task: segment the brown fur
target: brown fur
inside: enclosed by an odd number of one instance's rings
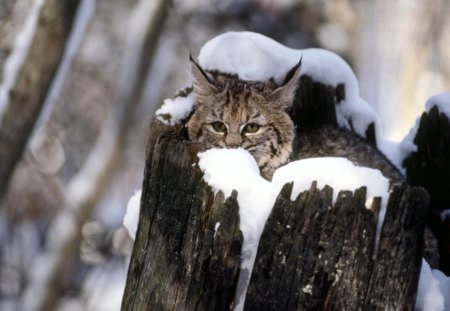
[[[315,128],[305,128],[301,131],[297,131],[294,145],[295,127],[287,111],[291,106],[295,95],[300,67],[294,68],[287,74],[286,84],[279,86],[272,79],[265,82],[245,81],[238,79],[237,75],[225,74],[215,71],[206,72],[191,59],[191,67],[193,78],[193,90],[196,96],[195,110],[187,124],[189,137],[193,141],[200,143],[204,149],[213,148],[233,148],[242,147],[251,153],[257,161],[263,176],[270,179],[275,169],[289,161],[315,157],[344,157],[357,165],[379,169],[391,182],[391,186],[403,183],[404,178],[394,165],[375,147],[353,132],[333,126],[322,126]],[[429,229],[426,229],[425,252],[427,260],[436,266],[438,259],[436,242]],[[243,130],[245,126],[252,123],[257,124],[261,127],[254,133],[245,133]],[[221,133],[214,130],[213,122],[222,122],[227,129]]]
[[[188,133],[191,140],[202,144],[206,148],[236,148],[240,147],[250,152],[256,160],[263,176],[270,178],[275,169],[287,161],[292,151],[292,145],[294,137],[294,124],[286,111],[292,104],[297,86],[300,68],[299,64],[287,83],[278,86],[272,79],[266,82],[246,81],[239,80],[236,76],[214,72],[206,72],[192,60],[191,65],[194,91],[196,96],[195,110],[188,124]],[[258,128],[255,132],[249,131]]]
[[[301,130],[295,138],[295,145],[293,150],[294,135],[295,131],[293,123],[287,111],[291,107],[295,94],[300,68],[295,66],[287,75],[287,82],[279,87],[272,79],[264,82],[248,81],[239,80],[236,75],[224,74],[217,71],[205,71],[192,60],[191,67],[193,78],[193,87],[196,97],[195,111],[188,123],[188,132],[191,140],[201,143],[205,149],[216,147],[221,148],[236,148],[241,147],[249,151],[255,158],[261,170],[262,175],[270,179],[275,169],[289,161],[315,157],[345,157],[357,165],[378,169],[394,183],[400,183],[404,181],[404,177],[386,157],[375,147],[369,144],[356,134],[350,131],[331,126],[323,126],[316,128]],[[245,133],[244,128],[249,123],[259,124],[260,128],[256,133]],[[222,132],[217,132],[212,125],[216,122],[225,123],[226,131]]]
[[[291,160],[296,160],[315,157],[342,157],[347,159],[356,165],[377,169],[381,171],[384,176],[390,179],[392,185],[404,182],[404,177],[394,165],[374,146],[370,144],[354,132],[345,129],[341,129],[333,126],[323,126],[311,129],[305,129],[296,136],[294,150],[291,156]]]

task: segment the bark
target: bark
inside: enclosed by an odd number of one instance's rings
[[[294,201],[290,201],[291,185],[285,185],[278,197],[262,234],[244,306],[244,310],[386,310],[413,310],[421,264],[426,210],[428,205],[428,196],[422,188],[396,187],[391,194],[384,225],[377,244],[376,228],[380,199],[375,199],[371,210],[365,209],[366,191],[364,187],[354,192],[346,191],[339,193],[337,201],[332,205],[332,188],[317,189],[314,183],[311,189],[303,193]],[[197,166],[197,146],[189,141],[184,124],[171,127],[154,120],[151,125],[142,192],[139,226],[129,268],[121,310],[232,310],[239,273],[239,259],[242,240],[239,224],[237,193],[226,199],[221,195],[214,196],[209,188],[202,180],[202,175]],[[304,129],[319,128],[324,125],[337,125],[334,105],[345,97],[345,85],[334,88],[318,83],[307,77],[302,77],[301,88],[291,113],[294,123]],[[371,134],[366,143],[374,143],[375,135],[374,124],[366,130]]]
[[[151,130],[153,134],[150,139],[146,163],[145,177],[141,203],[141,215],[129,270],[122,306],[122,310],[229,310],[233,302],[235,289],[239,273],[239,259],[242,242],[242,235],[239,229],[239,218],[236,194],[225,200],[222,194],[215,196],[202,180],[202,175],[198,168],[192,166],[196,161],[196,147],[156,122],[153,121]]]
[[[353,193],[346,191],[339,193],[337,201],[331,210],[332,189],[328,187],[318,191],[314,185],[311,190],[300,195],[295,202],[290,201],[290,186],[285,186],[276,203],[262,235],[246,301],[245,310],[297,310],[301,309],[314,310],[387,310],[413,310],[422,254],[422,238],[424,227],[423,217],[427,202],[427,196],[422,189],[396,188],[390,198],[387,215],[380,238],[379,245],[375,246],[376,234],[376,220],[372,211],[365,209],[365,188],[361,188]],[[373,208],[378,209],[379,201],[374,204]]]
[[[403,165],[405,167],[408,182],[413,185],[423,186],[429,193],[431,198],[428,219],[430,226],[438,241],[440,257],[439,269],[449,275],[450,273],[450,220],[441,221],[440,214],[442,211],[450,207],[450,182],[450,123],[448,117],[444,114],[439,112],[438,107],[434,107],[427,113],[423,113],[419,125],[414,141],[417,146],[417,151],[412,153],[404,160]]]
[[[353,192],[345,191],[340,193],[334,206],[330,209],[333,190],[329,186],[321,190],[314,187],[298,196],[296,201],[290,201],[291,185],[286,185],[280,193],[262,235],[246,299],[245,310],[373,309],[377,310],[392,309],[413,310],[421,264],[423,244],[424,217],[429,198],[423,188],[396,187],[389,198],[388,210],[378,246],[375,246],[377,214],[381,201],[375,200],[371,211],[365,208],[365,187]],[[239,258],[242,239],[240,231],[236,194],[225,200],[222,195],[214,196],[209,188],[202,180],[202,175],[196,164],[197,147],[187,140],[185,129],[181,124],[175,129],[153,121],[147,156],[139,225],[128,274],[122,310],[229,310],[232,306],[239,270]],[[216,234],[214,229],[218,221],[220,225]]]

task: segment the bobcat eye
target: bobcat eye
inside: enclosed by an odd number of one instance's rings
[[[213,126],[214,131],[221,133],[225,133],[227,130],[227,129],[224,123],[222,122],[217,121],[212,123],[211,122],[212,128]]]
[[[242,133],[255,133],[259,130],[260,126],[259,124],[255,123],[250,123],[246,124],[242,131],[244,132]]]

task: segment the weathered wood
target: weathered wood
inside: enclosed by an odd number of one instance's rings
[[[152,135],[149,142],[143,192],[141,203],[141,215],[135,244],[130,265],[124,297],[121,310],[229,310],[233,302],[235,289],[239,272],[240,252],[242,244],[242,235],[239,229],[239,219],[236,193],[225,201],[222,194],[214,195],[206,184],[202,180],[202,175],[198,168],[192,166],[196,159],[196,147],[183,138],[182,127],[178,128],[178,132],[169,131],[155,121],[152,125]]]
[[[430,212],[428,216],[428,221],[433,232],[438,240],[440,257],[439,269],[450,275],[450,221],[441,222],[440,213],[444,210],[450,208],[450,123],[448,117],[444,114],[439,112],[438,107],[434,107],[428,112],[422,114],[414,141],[417,146],[417,151],[412,153],[404,160],[403,165],[405,167],[408,182],[413,185],[422,186],[429,192],[431,198],[430,203]]]
[[[385,220],[381,233],[378,250],[375,259],[375,263],[372,273],[366,297],[366,305],[378,310],[414,310],[416,293],[422,260],[423,242],[423,235],[426,221],[425,216],[428,210],[429,197],[426,191],[420,187],[403,186],[395,189],[390,193]]]
[[[422,189],[396,188],[390,198],[387,215],[375,257],[376,218],[373,213],[365,208],[365,188],[361,188],[353,193],[346,191],[339,193],[336,203],[331,209],[332,188],[326,187],[320,191],[313,186],[308,192],[301,193],[294,202],[290,201],[290,186],[285,186],[279,196],[262,235],[255,264],[246,299],[245,310],[377,310],[413,310],[422,253],[422,238],[424,227],[423,216],[427,206],[427,196]]]
[[[337,202],[332,206],[332,188],[317,189],[314,183],[310,190],[300,194],[294,202],[290,200],[291,185],[285,185],[276,202],[262,235],[245,302],[245,310],[360,310],[371,309],[413,310],[422,253],[422,238],[428,198],[423,190],[404,186],[394,189],[389,202],[385,225],[376,245],[376,228],[380,199],[374,199],[372,211],[365,208],[366,190],[362,188],[354,192],[344,191],[338,194]],[[147,159],[141,204],[141,216],[128,275],[122,310],[228,310],[232,308],[239,272],[239,257],[242,244],[236,194],[225,200],[222,195],[214,196],[202,179],[202,175],[196,164],[197,147],[188,141],[186,129],[183,125],[168,128],[153,120],[147,153]],[[304,130],[316,130],[337,124],[334,105],[345,97],[345,86],[339,86],[335,89],[316,83],[307,77],[302,77],[302,92],[291,113],[295,123]],[[367,143],[375,139],[375,126],[369,126]]]
[[[413,309],[422,254],[422,238],[428,198],[425,192],[419,188],[395,188],[391,195],[385,222],[376,251],[375,246],[377,216],[365,207],[365,187],[353,192],[346,191],[340,192],[336,202],[331,209],[332,190],[329,186],[321,190],[314,188],[300,194],[295,202],[290,200],[291,185],[286,185],[280,193],[262,235],[246,299],[245,310],[260,310],[335,309],[339,310],[370,309]],[[242,244],[236,194],[225,200],[221,194],[214,196],[209,188],[202,180],[202,174],[196,166],[196,146],[187,141],[185,130],[182,126],[171,128],[152,122],[152,134],[149,143],[139,226],[128,275],[122,310],[229,310],[232,306],[239,273],[239,257]],[[376,199],[371,209],[378,211],[380,202]]]

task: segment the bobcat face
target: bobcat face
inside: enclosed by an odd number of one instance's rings
[[[194,80],[193,86],[196,97],[195,111],[188,123],[188,131],[190,139],[203,145],[204,149],[213,148],[243,148],[253,155],[264,176],[270,178],[275,169],[287,161],[292,150],[292,143],[294,136],[294,125],[286,111],[291,105],[295,95],[299,73],[299,64],[294,69],[293,74],[289,81],[280,87],[271,80],[265,82],[243,81],[234,76],[203,71],[198,64],[191,60],[191,67]]]

